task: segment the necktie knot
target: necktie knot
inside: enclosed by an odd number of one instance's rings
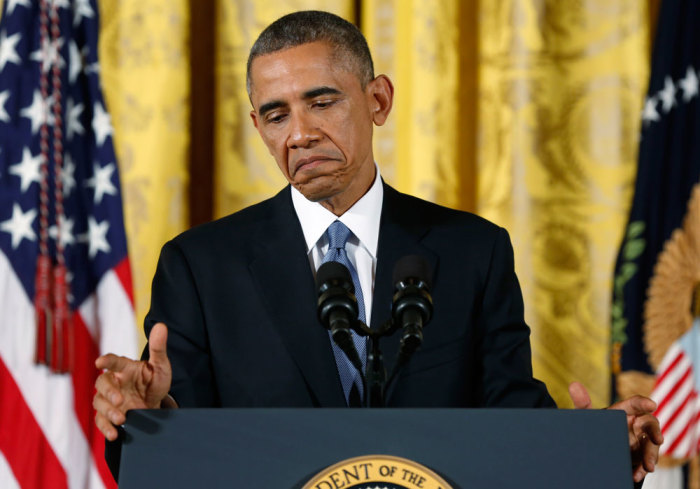
[[[348,227],[341,222],[336,220],[329,226],[327,230],[327,234],[329,242],[329,249],[344,249],[351,232]]]

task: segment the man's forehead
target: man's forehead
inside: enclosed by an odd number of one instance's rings
[[[310,91],[323,87],[331,87],[342,92],[340,77],[349,74],[356,78],[356,74],[343,63],[339,63],[332,47],[324,42],[312,42],[259,56],[252,61],[250,74],[251,82],[251,96],[268,98],[281,95],[281,91],[287,94],[300,97]]]

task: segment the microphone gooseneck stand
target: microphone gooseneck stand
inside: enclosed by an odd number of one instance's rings
[[[317,272],[318,316],[322,324],[330,330],[333,340],[347,356],[360,373],[365,394],[364,399],[364,407],[384,407],[388,390],[396,380],[399,372],[423,342],[422,328],[431,318],[433,309],[427,277],[431,275],[428,265],[422,257],[415,255],[404,256],[397,263],[394,270],[395,292],[392,303],[392,317],[374,331],[358,319],[358,308],[350,273],[342,264],[335,262],[328,262],[322,265]],[[398,356],[388,380],[380,347],[380,338],[394,334],[399,328],[403,328]],[[362,373],[362,364],[351,336],[351,328],[359,335],[368,337],[368,349],[366,370]]]

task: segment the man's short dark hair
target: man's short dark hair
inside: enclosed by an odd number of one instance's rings
[[[363,89],[374,77],[374,70],[372,58],[365,38],[356,26],[335,14],[322,11],[311,10],[292,13],[280,18],[265,28],[253,45],[250,52],[247,63],[246,83],[249,96],[252,88],[251,73],[251,66],[254,59],[260,56],[308,43],[321,41],[328,43],[341,62],[349,63],[349,68],[356,73]]]

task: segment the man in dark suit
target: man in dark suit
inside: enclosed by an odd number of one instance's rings
[[[545,387],[532,376],[528,326],[524,323],[522,297],[513,268],[512,250],[506,231],[476,216],[444,208],[397,192],[382,182],[372,155],[372,125],[383,125],[391,110],[394,87],[385,75],[374,76],[370,54],[364,39],[355,27],[334,15],[320,12],[302,12],[283,17],[267,28],[253,46],[248,62],[248,83],[253,122],[290,185],[273,198],[225,218],[188,231],[164,245],[153,285],[151,309],[145,322],[149,345],[143,362],[107,354],[96,361],[97,367],[106,370],[96,381],[96,423],[110,441],[118,436],[113,424],[122,424],[128,408],[231,406],[345,406],[351,403],[354,375],[316,318],[314,272],[334,252],[347,255],[363,310],[361,314],[375,328],[390,316],[393,263],[406,254],[421,254],[432,264],[435,313],[425,333],[425,342],[400,375],[386,402],[391,406],[500,407],[555,407]],[[636,456],[635,479],[639,480],[654,466],[661,437],[649,399],[633,398],[618,405],[630,415],[631,448]],[[584,387],[574,384],[571,393],[576,407],[589,407],[590,401]],[[397,338],[387,338],[382,343],[389,366],[395,361]],[[340,226],[345,237],[340,245],[333,245],[332,226]]]

